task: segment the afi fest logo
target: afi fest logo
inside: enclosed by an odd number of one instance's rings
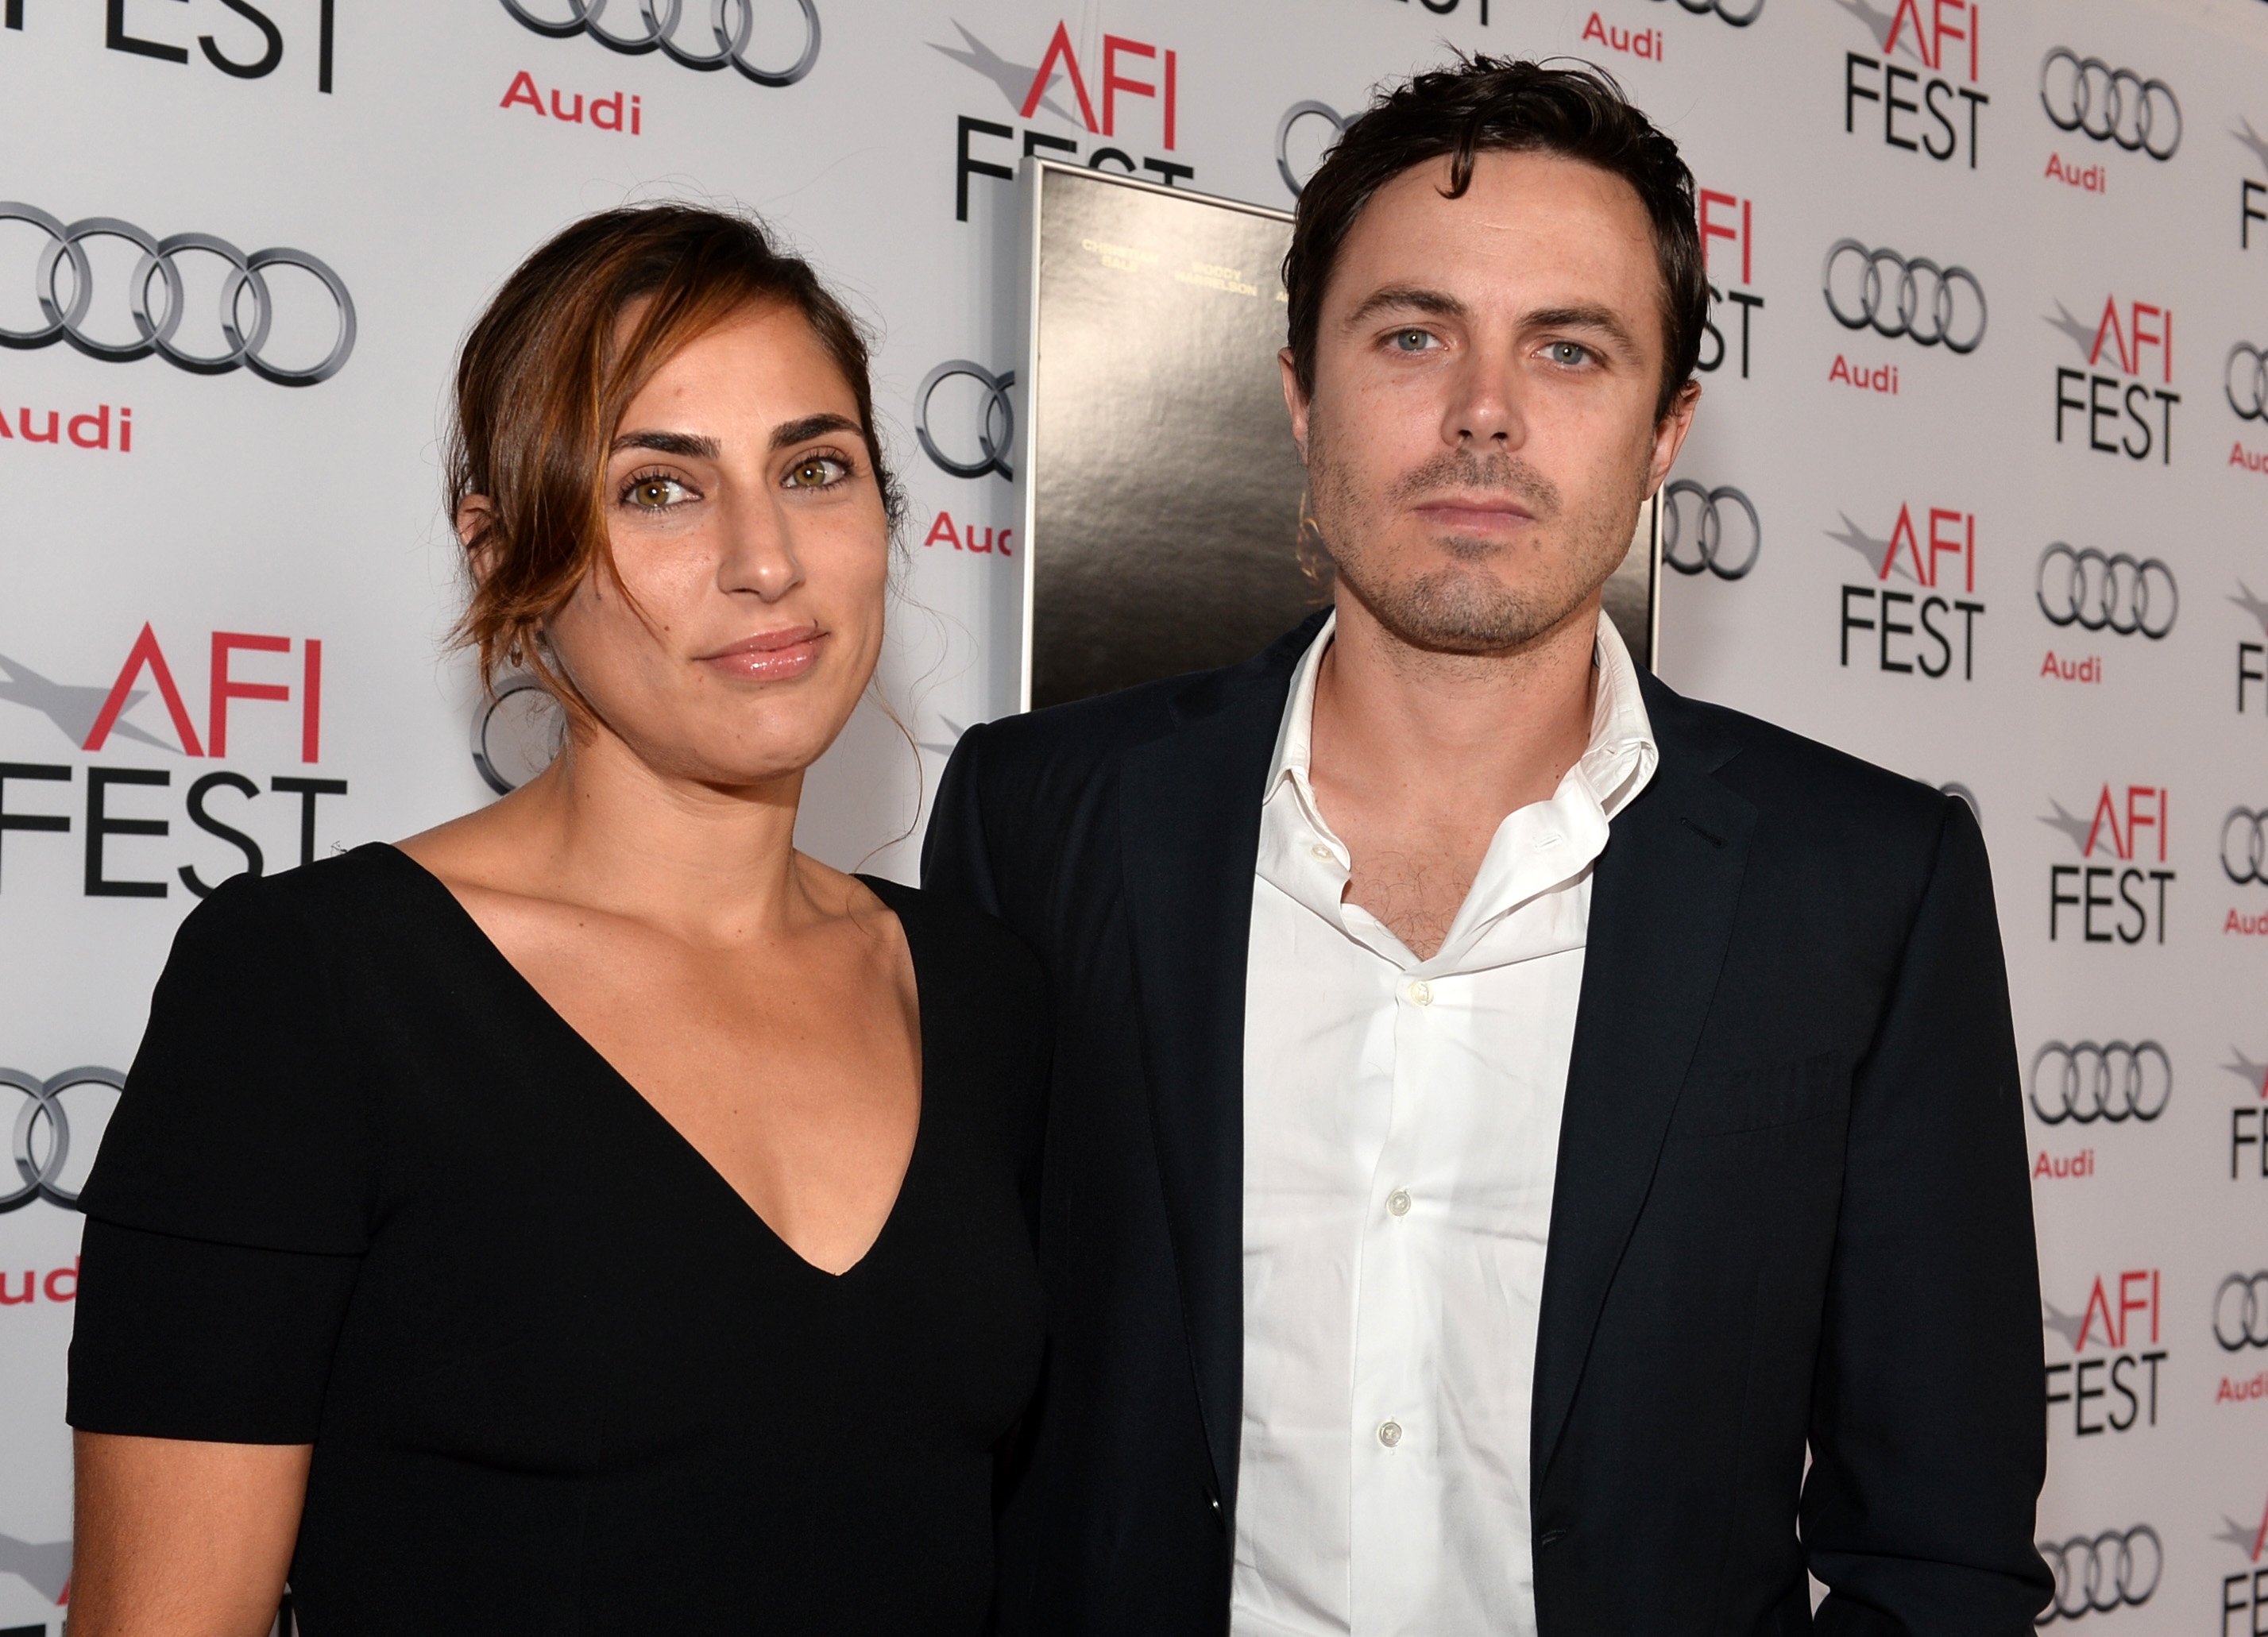
[[[1840,587],[1840,664],[1852,666],[1854,634],[1862,634],[1857,643],[1859,664],[1874,657],[1879,672],[1942,679],[1957,669],[1962,681],[1973,680],[1974,621],[1987,612],[1985,603],[1974,598],[1978,525],[1974,512],[1903,503],[1886,538],[1873,536],[1843,513],[1840,530],[1825,531],[1826,538],[1859,554],[1867,563],[1873,583]],[[1907,591],[1890,585],[1895,577],[1916,588]]]
[[[1750,371],[1752,318],[1764,306],[1764,298],[1754,290],[1755,202],[1749,196],[1702,187],[1697,194],[1697,214],[1712,300],[1697,370],[1712,373],[1727,365],[1735,354],[1719,319],[1730,326],[1726,304],[1738,310],[1738,371],[1740,378],[1748,379]]]
[[[203,722],[196,719],[179,668],[146,622],[130,642],[109,684],[55,681],[20,659],[0,654],[0,701],[45,718],[51,730],[77,751],[83,761],[0,760],[0,890],[5,890],[4,863],[18,861],[27,842],[11,836],[76,835],[83,892],[87,897],[166,898],[172,886],[148,850],[151,840],[173,837],[173,767],[116,765],[120,752],[210,763],[230,760],[232,735],[240,739],[247,724],[262,756],[297,753],[297,764],[310,767],[322,758],[323,645],[320,640],[240,632],[209,633]],[[239,869],[261,874],[271,854],[306,864],[315,857],[320,799],[349,793],[348,781],[296,773],[270,774],[264,783],[233,767],[200,772],[184,767],[180,813],[188,826],[233,851],[233,857],[201,841],[198,853],[171,870],[190,894],[202,898]],[[12,712],[0,722],[29,724]],[[68,787],[84,789],[75,803]]]
[[[2044,1368],[2051,1428],[2065,1420],[2058,1406],[2069,1406],[2068,1417],[2075,1436],[2126,1433],[2157,1422],[2159,1366],[2169,1356],[2161,1342],[2161,1270],[2147,1268],[2098,1274],[2077,1313],[2061,1310],[2052,1303],[2043,1303],[2043,1330],[2063,1340],[2072,1356],[2051,1359]]]
[[[1976,169],[1980,110],[1992,100],[1979,85],[1981,4],[1971,0],[1833,0],[1865,27],[1879,54],[1845,53],[1843,94],[1846,134],[1859,134],[1861,102],[1872,105],[1866,112],[1866,129],[1871,134],[1878,113],[1882,142],[1889,148],[1948,163],[1965,156],[1967,169]]]
[[[2070,437],[2091,451],[2146,462],[2155,451],[2162,466],[2171,464],[2171,409],[2183,400],[2172,386],[2173,310],[2131,297],[2124,305],[2115,292],[2106,297],[2100,317],[2091,327],[2058,301],[2056,313],[2044,320],[2069,339],[2084,362],[2082,368],[2059,364],[2055,371],[2056,442],[2066,442],[2067,417],[2075,417]]]
[[[68,223],[35,204],[0,202],[0,265],[19,269],[0,283],[0,348],[33,351],[63,341],[89,358],[128,363],[155,355],[189,374],[220,375],[242,368],[275,385],[307,387],[329,379],[343,368],[356,344],[355,305],[344,281],[326,262],[306,252],[278,246],[249,253],[210,232],[183,231],[160,239],[135,224],[107,217],[89,217]],[[121,416],[121,449],[130,449],[130,431]],[[71,438],[81,447],[107,446],[79,437],[76,420]]]
[[[2079,817],[2051,798],[2051,812],[2039,820],[2073,842],[2081,863],[2051,863],[2050,876],[2051,940],[2075,924],[2084,943],[2137,944],[2152,936],[2161,945],[2165,940],[2168,889],[2176,877],[2167,863],[2169,792],[2165,787],[2117,785],[2105,782],[2088,817]]]
[[[2246,1523],[2223,1513],[2223,1528],[2213,1538],[2234,1546],[2245,1556],[2247,1567],[2221,1578],[2220,1637],[2250,1637],[2253,1633],[2268,1633],[2268,1508],[2264,1508],[2258,1523]]]
[[[767,87],[790,87],[805,78],[815,65],[821,44],[821,26],[814,0],[500,0],[510,17],[534,33],[554,40],[585,36],[615,53],[633,56],[659,52],[675,64],[699,72],[718,72],[729,67],[745,80]]]
[[[972,177],[1012,181],[1019,157],[1079,160],[1092,169],[1111,169],[1169,187],[1195,178],[1194,166],[1167,157],[1176,152],[1180,72],[1179,50],[1151,41],[1108,33],[1087,43],[1084,61],[1064,21],[1057,21],[1035,63],[1009,59],[958,22],[959,47],[932,43],[931,48],[991,82],[1019,124],[962,114],[957,121],[954,177],[956,221],[968,222]],[[1042,129],[1036,122],[1043,114],[1057,129]]]
[[[261,79],[276,72],[289,55],[295,64],[304,62],[312,48],[315,91],[328,94],[333,91],[337,0],[315,0],[312,9],[302,0],[209,0],[197,13],[175,13],[169,29],[165,13],[143,6],[129,18],[125,0],[112,0],[103,8],[46,0],[6,0],[0,6],[0,30],[27,34],[27,11],[41,25],[92,28],[94,16],[103,16],[102,44],[107,50],[140,59],[186,67],[195,62],[231,80]],[[206,18],[217,26],[191,34]]]
[[[2222,1067],[2243,1084],[2247,1092],[2230,1111],[2230,1180],[2246,1177],[2268,1181],[2268,1061],[2257,1061],[2245,1051],[2231,1046],[2231,1061]],[[2262,1050],[2259,1057],[2268,1060],[2268,1049]]]

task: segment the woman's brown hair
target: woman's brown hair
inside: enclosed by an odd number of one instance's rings
[[[804,259],[779,251],[761,223],[749,216],[674,202],[606,210],[576,222],[534,252],[510,276],[470,331],[458,362],[446,479],[452,519],[476,496],[485,502],[465,543],[475,585],[457,636],[476,650],[484,686],[505,664],[530,669],[571,709],[581,702],[534,641],[541,622],[563,606],[594,566],[610,569],[604,475],[608,444],[629,402],[674,352],[748,306],[784,305],[801,313],[848,383],[893,533],[901,521],[903,503],[884,458],[873,420],[868,342],[862,328]],[[642,305],[636,324],[622,334],[623,314]]]

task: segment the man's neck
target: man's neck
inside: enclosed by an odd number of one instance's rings
[[[1487,655],[1448,654],[1417,648],[1392,634],[1342,584],[1334,640],[1317,679],[1311,772],[1317,783],[1395,796],[1414,813],[1493,822],[1511,811],[1550,797],[1589,744],[1596,680],[1594,659],[1600,602],[1594,595],[1552,629],[1514,651]]]
[[[1394,636],[1342,584],[1335,637],[1317,675],[1310,750],[1309,777],[1323,818],[1352,854],[1345,896],[1388,927],[1422,960],[1440,950],[1506,814],[1550,797],[1589,745],[1598,603],[1595,597],[1560,625],[1516,652],[1490,656],[1447,655],[1418,650]]]

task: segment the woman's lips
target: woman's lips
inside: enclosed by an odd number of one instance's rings
[[[814,666],[827,633],[814,626],[806,626],[757,634],[700,658],[698,663],[737,679],[757,681],[787,680],[803,675]]]

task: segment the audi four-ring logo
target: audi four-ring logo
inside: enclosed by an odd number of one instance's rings
[[[1329,105],[1314,100],[1302,100],[1288,108],[1279,121],[1276,137],[1276,160],[1279,173],[1286,187],[1296,199],[1303,190],[1304,181],[1293,172],[1289,155],[1289,139],[1293,128],[1304,118],[1320,118],[1329,122],[1334,132],[1333,141],[1344,130],[1347,120]]]
[[[1764,8],[1766,0],[1748,0],[1744,6],[1724,0],[1676,0],[1683,9],[1694,15],[1703,15],[1713,12],[1726,23],[1736,27],[1745,27],[1755,21]]]
[[[2055,1592],[2051,1605],[2035,1623],[2044,1626],[2059,1618],[2076,1619],[2090,1612],[2109,1612],[2124,1606],[2139,1606],[2148,1601],[2161,1580],[2164,1564],[2161,1541],[2151,1525],[2139,1524],[2126,1531],[2107,1531],[2093,1537],[2080,1537],[2061,1543],[2038,1542],[2038,1550],[2054,1571]]]
[[[548,9],[565,11],[564,18],[536,16],[522,0],[502,0],[506,12],[526,27],[549,38],[567,38],[583,33],[613,51],[633,56],[659,50],[681,66],[706,73],[731,67],[756,84],[776,87],[792,85],[808,76],[816,62],[821,46],[821,24],[814,0],[794,0],[803,20],[804,43],[800,55],[787,68],[770,69],[750,62],[747,55],[758,18],[758,0],[635,0],[639,26],[634,32],[618,33],[601,26],[610,0],[551,0]],[[706,10],[713,50],[685,43],[679,28],[687,14]],[[630,0],[620,0],[623,10],[630,9]]]
[[[2097,57],[2081,57],[2066,47],[2057,47],[2043,58],[2039,98],[2050,121],[2060,130],[2081,133],[2098,142],[2111,141],[2128,151],[2141,151],[2160,161],[2169,159],[2178,149],[2183,133],[2183,114],[2176,94],[2162,80],[2144,78],[2130,68],[2113,68]]]
[[[1014,409],[1007,393],[1016,379],[1012,371],[997,376],[975,362],[955,359],[938,364],[923,380],[915,399],[917,439],[932,461],[951,474],[966,478],[980,478],[993,472],[1012,481],[1014,474],[1008,460],[1014,439]],[[932,436],[929,424],[929,408],[933,392],[946,380],[959,376],[975,379],[988,394],[977,427],[978,457],[973,460],[960,459],[945,452]]]
[[[2234,808],[2225,818],[2220,841],[2221,859],[2226,875],[2237,885],[2268,884],[2268,809]]]
[[[40,229],[48,238],[35,263],[31,282],[44,322],[29,329],[0,328],[0,347],[35,350],[62,340],[92,358],[126,363],[156,354],[192,374],[218,375],[246,367],[262,378],[283,385],[309,386],[337,375],[351,354],[357,335],[354,304],[345,284],[329,266],[306,252],[277,246],[247,253],[225,239],[199,232],[179,233],[159,239],[125,220],[95,217],[67,224],[43,209],[23,202],[0,202],[0,223],[20,222]],[[263,270],[280,266],[312,273],[328,291],[335,307],[335,338],[328,355],[310,368],[285,367],[264,356],[276,314],[276,298]],[[123,239],[143,252],[126,290],[136,334],[132,340],[100,340],[83,327],[96,291],[85,241],[103,238]],[[186,286],[178,261],[186,252],[212,255],[226,264],[218,314],[225,351],[199,354],[176,342],[187,310]],[[60,287],[68,264],[70,293]],[[163,291],[152,305],[153,283]],[[244,310],[247,296],[251,309],[248,323]]]
[[[1681,574],[1693,576],[1706,572],[1726,581],[1740,580],[1754,569],[1761,550],[1761,523],[1756,506],[1742,491],[1729,486],[1709,488],[1690,479],[1670,482],[1662,492],[1662,535],[1665,563]],[[1728,540],[1727,502],[1745,518],[1745,531],[1735,525]]]
[[[2036,1053],[2031,1068],[2029,1094],[2032,1109],[2043,1124],[2154,1121],[2166,1110],[2171,1093],[2170,1060],[2163,1046],[2153,1040],[2098,1042],[2084,1040],[2073,1044],[2049,1042]]]
[[[21,1070],[0,1068],[0,1095],[11,1090],[21,1097],[10,1127],[13,1178],[0,1176],[0,1213],[10,1212],[42,1197],[64,1208],[76,1208],[78,1193],[63,1184],[71,1146],[72,1127],[64,1100],[66,1094],[87,1087],[103,1088],[114,1093],[123,1090],[125,1076],[110,1068],[86,1066],[42,1079]]]
[[[1871,327],[1885,338],[1909,337],[1921,346],[1944,345],[1950,353],[1966,355],[1980,345],[1987,325],[1986,299],[1978,279],[1964,267],[1942,265],[1926,258],[1908,258],[1893,250],[1873,248],[1847,237],[1831,245],[1822,267],[1822,292],[1831,313],[1843,327],[1855,330]],[[1838,273],[1848,282],[1850,260],[1855,259],[1856,290],[1837,290]],[[1957,295],[1956,286],[1966,287],[1967,300]]]
[[[2124,553],[2108,554],[2093,548],[2077,549],[2058,541],[2045,549],[2036,570],[2036,598],[2044,617],[2053,625],[2128,635],[2139,634],[2154,641],[2164,638],[2172,629],[2178,613],[2178,588],[2169,568],[2158,558],[2139,559]]]
[[[2268,350],[2241,342],[2232,349],[2225,365],[2225,394],[2233,411],[2242,420],[2268,420]]]
[[[2214,1301],[2214,1339],[2226,1352],[2268,1347],[2268,1269],[2248,1275],[2235,1273],[2225,1278],[2216,1291]]]

